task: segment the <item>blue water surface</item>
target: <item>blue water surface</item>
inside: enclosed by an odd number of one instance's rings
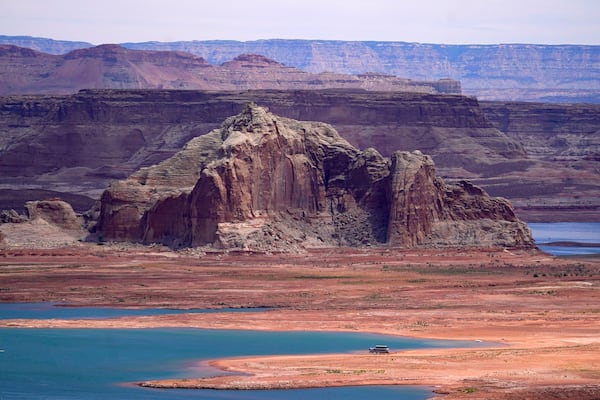
[[[0,399],[7,399],[179,399],[183,398],[204,399],[380,399],[425,399],[431,394],[428,388],[390,386],[333,388],[304,390],[266,391],[161,390],[140,388],[130,383],[153,379],[215,375],[215,370],[199,364],[199,360],[235,356],[271,354],[292,354],[364,351],[375,343],[386,343],[394,350],[410,348],[470,346],[472,342],[421,340],[382,335],[326,332],[276,332],[229,330],[179,329],[19,329],[3,328],[0,332]]]
[[[532,231],[533,236],[540,249],[550,254],[559,256],[578,255],[600,254],[600,247],[592,246],[586,247],[585,243],[600,243],[600,223],[582,223],[562,222],[560,223],[530,223],[528,224]],[[577,247],[548,245],[545,243],[551,243],[554,242],[573,242],[585,244]]]

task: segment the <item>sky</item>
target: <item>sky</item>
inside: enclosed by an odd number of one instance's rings
[[[306,39],[365,41],[397,41],[426,43],[467,44],[529,43],[542,44],[600,44],[600,0],[317,0],[68,0],[1,0],[0,13],[0,35],[20,35],[89,42],[95,44],[155,41],[210,40]]]

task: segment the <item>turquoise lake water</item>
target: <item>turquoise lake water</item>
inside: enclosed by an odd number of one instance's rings
[[[366,352],[367,348],[376,344],[387,344],[394,350],[433,347],[467,347],[479,345],[473,342],[422,340],[381,335],[323,332],[273,332],[189,329],[6,329],[0,329],[0,400],[17,399],[44,399],[57,400],[86,399],[130,399],[165,400],[169,399],[288,400],[328,399],[333,400],[422,400],[431,396],[431,389],[419,387],[382,386],[273,391],[154,390],[137,387],[131,383],[153,379],[215,375],[216,371],[202,365],[201,360],[235,356],[271,354],[303,354],[351,352]],[[183,310],[86,308],[59,307],[49,303],[29,304],[0,304],[0,319],[17,318],[102,318],[133,315],[151,315],[188,312]],[[563,223],[541,224],[529,224],[537,243],[564,241],[583,243],[600,243],[600,223]],[[542,249],[556,255],[567,255],[600,253],[600,248],[547,246],[540,244]],[[230,312],[269,312],[264,309],[237,309]],[[214,312],[214,310],[192,310],[192,312]]]
[[[472,342],[461,342],[417,340],[380,335],[324,332],[278,332],[182,329],[5,329],[0,330],[0,398],[4,399],[179,399],[183,398],[204,399],[372,399],[426,399],[431,392],[427,388],[403,387],[359,387],[280,391],[159,390],[141,388],[127,383],[152,379],[215,375],[215,370],[198,365],[198,360],[242,355],[324,353],[357,351],[364,352],[373,344],[384,343],[396,350],[408,348],[472,346]]]
[[[585,246],[586,243],[600,243],[600,223],[577,223],[563,222],[561,223],[529,223],[534,238],[540,249],[551,254],[559,256],[595,254],[600,254],[600,247],[594,246]],[[558,246],[544,244],[554,242],[574,242],[582,245],[576,247],[568,246]]]
[[[307,354],[353,352],[366,352],[369,347],[381,343],[389,345],[392,350],[444,347],[469,347],[483,345],[475,342],[426,340],[383,335],[330,332],[276,332],[229,330],[180,329],[22,329],[0,328],[0,399],[30,399],[34,398],[53,399],[226,399],[235,400],[264,399],[268,400],[337,399],[423,400],[430,396],[430,389],[419,387],[381,386],[272,391],[157,390],[137,387],[133,382],[164,378],[210,376],[220,372],[203,365],[201,360],[235,356],[273,354]],[[0,319],[17,318],[103,318],[126,315],[133,310],[59,307],[49,303],[30,303],[26,304],[0,304]],[[182,311],[146,309],[135,311],[136,315],[152,315],[159,313]],[[211,312],[215,310],[195,310],[195,312]]]

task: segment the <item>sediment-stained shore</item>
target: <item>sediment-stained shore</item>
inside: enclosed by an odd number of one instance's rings
[[[109,328],[188,327],[215,329],[311,330],[373,332],[417,337],[482,341],[486,346],[462,349],[428,349],[394,352],[388,355],[355,354],[249,357],[211,361],[212,366],[245,374],[209,378],[173,380],[141,383],[153,387],[192,387],[239,389],[312,387],[375,384],[430,385],[446,399],[468,398],[473,399],[594,399],[600,397],[600,292],[600,263],[593,259],[558,259],[539,252],[512,250],[468,250],[326,249],[299,254],[275,254],[170,252],[160,248],[109,246],[84,246],[77,248],[50,250],[7,250],[0,253],[0,302],[53,301],[78,306],[210,308],[241,307],[272,307],[260,313],[173,314],[89,320],[2,320],[1,327]]]

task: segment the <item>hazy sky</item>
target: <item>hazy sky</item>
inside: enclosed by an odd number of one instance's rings
[[[335,0],[161,0],[2,0],[0,11],[0,34],[46,37],[55,39],[88,41],[94,44],[152,41],[201,40],[219,39],[248,40],[277,38],[400,41],[430,43],[467,44],[510,43],[568,44],[600,44],[600,0]]]

